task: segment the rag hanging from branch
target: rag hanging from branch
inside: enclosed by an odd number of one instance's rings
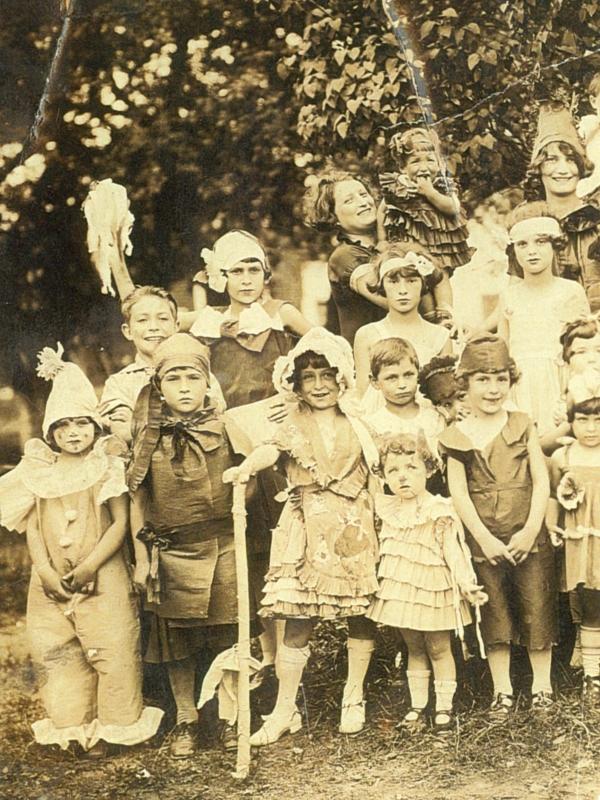
[[[121,301],[135,288],[125,261],[125,255],[130,255],[132,251],[130,235],[135,218],[129,209],[129,202],[125,188],[109,179],[100,181],[93,183],[82,208],[88,224],[87,243],[92,262],[100,277],[102,294],[116,295],[111,281],[114,280]]]

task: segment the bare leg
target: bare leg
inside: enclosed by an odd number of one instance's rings
[[[492,675],[495,697],[499,694],[512,695],[513,691],[510,676],[510,663],[511,655],[510,644],[487,645],[487,654],[489,666]]]
[[[422,632],[405,629],[400,630],[408,649],[407,678],[408,682],[412,709],[421,710],[425,708],[429,700],[430,664],[424,637]]]

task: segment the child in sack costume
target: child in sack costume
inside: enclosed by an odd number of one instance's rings
[[[97,438],[101,427],[94,388],[76,365],[63,362],[61,346],[57,352],[45,347],[39,358],[38,375],[54,382],[47,404],[43,424],[44,441],[35,438],[26,444],[24,457],[18,466],[0,480],[1,522],[5,527],[27,533],[28,547],[33,565],[27,603],[27,628],[32,658],[42,678],[40,690],[47,717],[32,724],[36,741],[45,745],[55,744],[66,750],[73,741],[95,756],[106,755],[109,744],[134,745],[154,736],[163,713],[159,708],[143,707],[137,607],[122,546],[128,526],[124,463],[113,451],[118,443],[111,437]]]

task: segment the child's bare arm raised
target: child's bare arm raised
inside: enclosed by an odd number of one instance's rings
[[[435,188],[430,178],[422,177],[416,177],[416,184],[418,193],[425,197],[433,206],[443,214],[447,216],[453,216],[459,213],[460,209],[460,202],[457,195],[453,193],[449,195],[443,194]]]
[[[281,307],[279,312],[282,320],[286,328],[299,336],[302,336],[310,330],[314,325],[308,321],[300,311],[293,305],[291,303],[285,302]]]
[[[548,474],[543,453],[540,446],[537,434],[532,428],[528,441],[529,464],[532,481],[532,497],[529,515],[523,528],[512,536],[508,548],[516,563],[520,563],[527,558],[535,542],[544,521],[550,495]]]
[[[71,586],[74,591],[79,591],[93,580],[98,571],[119,549],[122,545],[126,535],[128,519],[128,506],[127,497],[125,494],[118,497],[110,498],[107,503],[111,514],[112,522],[89,555],[76,567],[64,576],[63,580]]]
[[[253,451],[239,466],[230,468],[223,473],[223,481],[228,482],[247,483],[251,476],[264,469],[274,466],[279,457],[279,449],[274,445],[267,444],[260,446]]]
[[[516,564],[514,557],[506,546],[488,530],[481,520],[470,497],[464,465],[456,459],[449,457],[447,467],[449,489],[455,508],[463,523],[480,547],[487,560],[493,564],[498,564],[505,560],[514,565]]]

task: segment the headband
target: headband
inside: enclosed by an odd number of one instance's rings
[[[166,339],[158,346],[153,356],[153,360],[156,376],[160,379],[168,372],[173,369],[187,367],[194,369],[204,376],[208,384],[210,380],[209,375],[210,361],[208,348],[188,333],[177,333]]]
[[[410,251],[404,256],[395,256],[382,262],[379,268],[379,280],[382,281],[385,275],[395,270],[402,268],[409,268],[413,269],[423,278],[429,276],[434,272],[435,268],[432,262],[426,256]]]
[[[551,237],[558,237],[562,235],[560,226],[557,220],[551,217],[539,216],[541,217],[534,217],[523,220],[516,223],[512,226],[509,232],[510,243],[513,244],[517,241],[525,237],[533,235],[547,235]]]

